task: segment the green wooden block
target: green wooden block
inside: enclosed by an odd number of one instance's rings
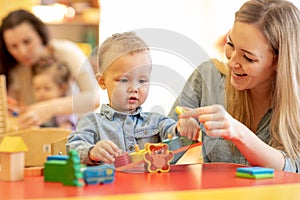
[[[238,177],[245,178],[260,179],[268,178],[272,178],[274,177],[274,173],[264,174],[258,174],[252,175],[247,173],[243,173],[237,172],[236,175]]]
[[[64,176],[65,167],[67,162],[62,160],[51,160],[46,162],[45,161],[44,168],[44,181],[49,182],[62,182],[62,180]]]

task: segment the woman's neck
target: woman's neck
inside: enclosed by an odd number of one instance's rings
[[[252,110],[251,125],[250,129],[254,132],[257,130],[259,123],[268,110],[272,107],[271,106],[272,93],[270,88],[269,90],[263,91],[262,90],[258,91],[250,91],[250,99]]]

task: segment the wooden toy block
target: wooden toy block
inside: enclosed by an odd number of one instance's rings
[[[60,160],[67,161],[69,158],[69,156],[65,155],[51,155],[47,157],[47,161],[54,160]]]
[[[131,161],[132,162],[139,162],[143,160],[144,159],[143,154],[145,153],[145,149],[140,150],[139,146],[137,144],[134,146],[135,150],[134,152],[130,153],[129,154]]]
[[[131,163],[131,160],[128,152],[123,152],[122,154],[116,157],[115,156],[114,166],[117,168],[122,166],[127,165]]]
[[[24,172],[24,176],[27,177],[37,176],[41,176],[43,175],[44,167],[40,166],[36,167],[25,167]]]
[[[138,171],[141,172],[146,170],[147,172],[148,170],[148,164],[144,157],[144,159],[143,160],[136,162],[132,162],[126,165],[122,166],[116,168],[116,170],[121,171],[134,172]],[[202,144],[201,142],[197,142],[187,146],[184,146],[178,149],[171,151],[170,153],[174,155],[175,154],[177,154],[181,152],[184,152],[191,149],[201,146]],[[148,149],[149,144],[152,144],[150,143],[146,143],[144,149],[145,149],[145,153],[143,154],[148,153],[150,152],[146,151],[146,149]],[[158,144],[162,144],[164,143],[160,143]],[[140,168],[142,167],[143,169]]]
[[[181,115],[184,111],[183,107],[179,106],[176,106],[175,111],[178,115]]]
[[[62,182],[62,180],[64,177],[65,168],[67,161],[63,160],[51,160],[46,162],[45,161],[44,168],[44,181],[47,182]]]
[[[114,181],[115,175],[115,170],[113,165],[105,164],[97,166],[90,166],[86,167],[83,173],[84,182],[88,185],[102,184],[111,183]]]
[[[170,161],[171,161],[173,157],[173,153],[169,151],[168,145],[164,143],[147,143],[149,144],[145,144],[145,148],[146,152],[144,154],[144,159],[147,163],[146,167],[149,173],[150,172],[168,172],[170,169]]]
[[[70,150],[69,154],[68,152],[69,157],[66,163],[64,172],[62,182],[64,185],[81,187],[82,186],[84,185],[83,180],[82,181],[83,175],[81,170],[80,159],[78,153],[76,150]]]
[[[174,135],[170,134],[168,135],[168,139],[163,140],[162,142],[168,145],[170,151],[171,151],[181,148],[183,145],[181,137],[177,136],[172,136]],[[170,164],[172,164],[176,163],[179,158],[185,153],[183,152],[181,152],[173,155],[173,159],[171,160]]]
[[[274,174],[260,174],[252,175],[250,174],[237,172],[236,175],[237,177],[244,178],[258,179],[273,178],[274,176]]]
[[[0,173],[0,180],[9,181],[16,181],[23,180],[24,176],[24,168],[25,152],[29,150],[28,149],[21,137],[13,136],[15,137],[5,136],[0,145],[1,170]]]
[[[19,136],[23,139],[27,146],[29,150],[25,154],[25,167],[36,166],[43,166],[48,156],[57,154],[61,154],[66,155],[66,148],[65,146],[68,136],[71,132],[70,130],[58,128],[36,128],[34,129],[28,129],[0,135],[0,142],[6,136]]]
[[[237,172],[245,173],[254,175],[259,174],[272,174],[274,173],[274,169],[270,168],[260,167],[240,167],[242,168],[237,168]]]
[[[267,178],[273,178],[274,176],[274,169],[270,168],[258,167],[241,167],[236,169],[236,175],[237,177],[248,178],[258,179]]]
[[[49,156],[44,164],[44,181],[47,182],[60,182],[64,184],[65,185],[72,186],[76,186],[80,187],[84,185],[83,181],[82,180],[83,175],[82,174],[80,160],[77,152],[78,151],[72,150],[68,153],[68,156],[60,155],[53,156]]]

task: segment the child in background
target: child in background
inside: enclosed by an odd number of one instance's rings
[[[64,97],[69,88],[71,75],[68,67],[64,64],[56,60],[52,57],[43,57],[34,65],[32,69],[33,75],[32,81],[34,92],[35,99],[39,102],[48,100],[59,97]],[[58,127],[63,128],[70,129],[74,130],[76,122],[75,121],[75,117],[72,115],[59,115],[61,116],[56,116],[47,122],[41,125],[40,127]]]
[[[119,155],[122,151],[133,152],[136,144],[143,149],[146,142],[156,143],[168,138],[168,134],[188,136],[189,139],[194,139],[198,133],[199,127],[195,119],[186,119],[179,122],[157,113],[143,112],[141,106],[145,101],[148,94],[150,83],[150,76],[152,68],[152,63],[149,48],[144,41],[132,32],[119,34],[114,34],[103,43],[98,53],[98,62],[99,72],[97,76],[98,83],[103,90],[107,90],[109,101],[109,105],[103,104],[99,113],[88,113],[79,120],[76,130],[70,134],[67,144],[67,150],[74,149],[78,151],[82,163],[90,165],[94,165],[104,163],[114,163],[114,157]]]

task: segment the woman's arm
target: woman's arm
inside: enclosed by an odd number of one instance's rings
[[[176,106],[180,106],[192,108],[214,104],[219,104],[224,105],[224,83],[225,77],[219,69],[212,60],[207,61],[203,63],[195,69],[187,81],[180,95],[179,95],[170,111],[169,116],[170,117],[176,120],[178,119],[178,115],[175,111]]]
[[[228,113],[226,111],[223,106],[219,105],[211,105],[213,106],[202,107],[190,110],[183,113],[180,117],[184,118],[189,117],[193,117],[198,118],[199,122],[203,124],[206,130],[206,135],[213,137],[222,137],[233,142],[242,154],[248,161],[251,165],[258,166],[269,167],[280,170],[283,170],[285,164],[285,160],[283,154],[278,150],[273,148],[261,140],[249,129],[244,125],[235,119]]]
[[[96,80],[94,71],[90,61],[76,44],[70,41],[66,40],[53,40],[51,44],[54,49],[54,53],[57,58],[58,59],[66,63],[70,70],[72,75],[74,84],[69,90],[69,95],[73,98],[65,98],[62,100],[56,102],[56,106],[59,106],[57,113],[60,114],[69,114],[70,112],[81,113],[94,110],[100,105],[100,96],[98,84]]]

